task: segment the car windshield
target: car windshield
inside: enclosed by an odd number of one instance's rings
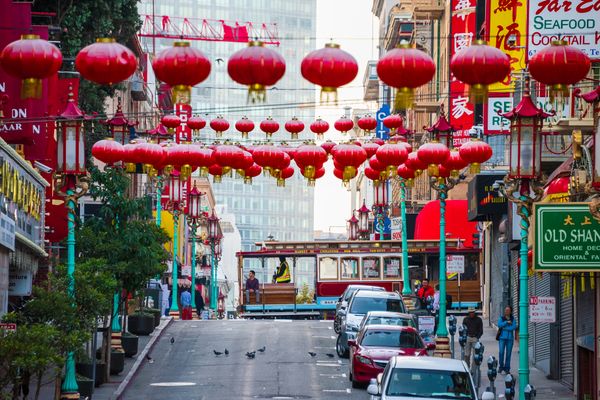
[[[392,298],[370,297],[355,297],[353,301],[351,306],[350,313],[357,314],[365,314],[370,311],[381,311],[402,312],[401,305],[401,300]]]
[[[383,325],[398,326],[402,326],[415,327],[415,324],[413,320],[408,318],[394,317],[371,316],[366,322],[365,325]]]
[[[344,300],[348,301],[357,290],[361,290],[378,291],[383,291],[383,288],[371,287],[356,287],[352,288],[348,288],[348,289],[345,295]]]
[[[390,396],[417,397],[421,398],[444,399],[475,399],[474,393],[468,373],[455,371],[431,370],[394,368],[391,372],[387,387],[386,394]]]
[[[408,349],[420,349],[425,347],[425,346],[420,336],[414,332],[394,330],[393,331],[375,329],[366,331],[363,337],[361,343],[362,346],[378,347],[386,347]]]

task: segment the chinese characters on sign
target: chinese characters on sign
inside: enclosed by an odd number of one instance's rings
[[[454,137],[454,146],[459,147],[464,141],[470,139],[469,131],[472,127],[474,122],[474,105],[469,102],[466,85],[451,76],[450,89],[450,98],[449,121],[456,130]],[[451,26],[452,37],[451,56],[462,49],[471,45],[475,35],[476,24],[475,5],[475,0],[451,0],[452,9]]]
[[[529,303],[529,317],[531,323],[556,323],[556,298],[552,297],[532,296]]]

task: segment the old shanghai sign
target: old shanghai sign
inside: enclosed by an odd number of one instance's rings
[[[592,218],[589,208],[589,203],[564,203],[560,204],[534,204],[535,228],[534,269],[541,271],[600,271],[600,223]]]

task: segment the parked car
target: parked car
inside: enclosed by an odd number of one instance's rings
[[[349,301],[352,295],[358,290],[384,291],[385,289],[383,287],[370,285],[360,284],[353,284],[347,286],[345,290],[339,298],[336,304],[336,309],[334,321],[334,331],[338,334],[340,333],[341,325],[343,317]]]
[[[384,370],[390,359],[395,356],[427,356],[427,348],[417,330],[413,327],[382,325],[368,325],[361,331],[356,339],[349,339],[350,351],[349,378],[352,382],[352,387],[358,387],[369,382]]]
[[[372,379],[367,389],[372,399],[387,400],[450,399],[479,400],[468,367],[464,361],[455,359],[431,357],[391,357],[383,373],[378,375],[376,379]]]
[[[358,290],[350,298],[346,312],[342,320],[339,334],[336,343],[336,351],[339,357],[343,358],[347,358],[349,353],[348,340],[355,338],[359,330],[359,326],[364,316],[370,311],[386,311],[406,313],[406,308],[401,297],[397,292]]]
[[[417,324],[415,316],[408,313],[404,313],[384,311],[369,311],[363,318],[358,329],[359,331],[366,326],[371,325],[382,325],[405,326],[409,326],[417,329]]]

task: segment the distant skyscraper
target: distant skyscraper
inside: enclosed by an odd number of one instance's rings
[[[286,59],[286,73],[273,89],[267,91],[267,101],[263,104],[247,104],[247,88],[232,81],[227,72],[228,56],[247,45],[242,43],[194,41],[192,45],[202,50],[211,59],[212,69],[210,77],[192,91],[192,101],[193,113],[198,114],[209,120],[222,114],[232,125],[222,140],[229,138],[237,141],[241,139],[233,127],[236,121],[245,115],[256,123],[256,128],[246,143],[265,139],[265,135],[258,129],[259,122],[269,116],[281,123],[280,131],[273,136],[273,141],[279,142],[290,137],[283,127],[284,122],[295,116],[304,121],[308,133],[308,126],[315,118],[314,104],[316,96],[314,86],[303,79],[300,72],[301,59],[316,47],[316,0],[181,0],[176,2],[169,0],[143,0],[139,8],[142,15],[151,15],[154,9],[155,20],[160,27],[162,16],[222,20],[243,23],[250,21],[258,28],[263,23],[277,23],[280,47],[271,46]],[[256,250],[254,243],[264,241],[270,236],[279,241],[309,241],[313,239],[313,211],[314,189],[307,186],[305,179],[295,171],[297,175],[287,180],[285,188],[277,187],[274,178],[261,176],[254,179],[253,185],[245,185],[241,179],[225,178],[222,183],[213,185],[217,203],[227,204],[227,209],[236,216],[236,223],[242,238],[242,250]],[[314,264],[299,261],[295,269],[296,281],[312,284],[314,277]],[[158,39],[144,39],[143,43],[149,52],[154,44],[157,53],[166,46],[172,45],[172,40]],[[256,271],[260,280],[269,279],[273,265],[269,264],[268,271]],[[203,139],[212,139],[215,135],[208,128],[203,131]],[[311,136],[306,132],[301,138],[306,139]],[[252,268],[261,268],[253,263]]]

